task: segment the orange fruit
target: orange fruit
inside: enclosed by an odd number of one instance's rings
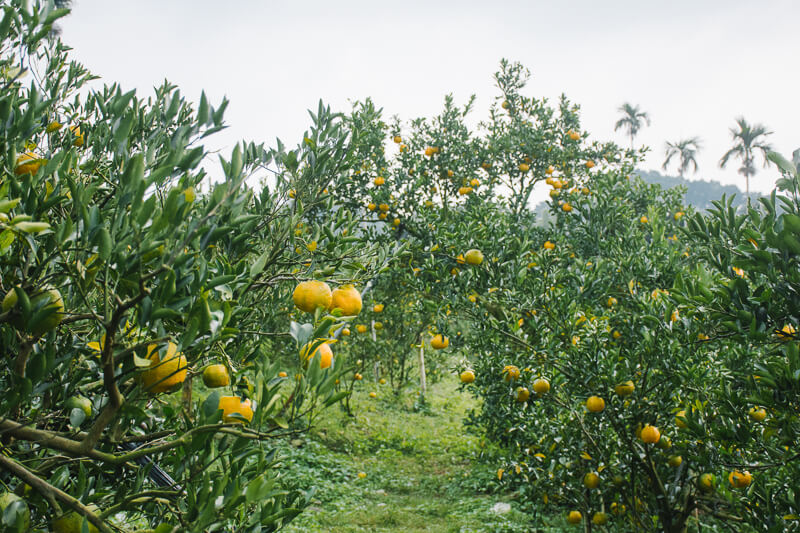
[[[537,378],[533,383],[533,391],[540,395],[547,393],[550,389],[550,384],[548,380],[543,378]]]
[[[531,169],[530,168],[529,164],[525,163],[521,163],[518,167],[521,172],[527,172]]]
[[[461,382],[466,384],[474,382],[475,378],[475,374],[473,370],[465,370],[460,374],[460,378]]]
[[[377,313],[381,313],[384,309],[384,304],[375,304],[373,307],[373,312]]]
[[[729,473],[728,480],[733,488],[746,488],[751,484],[752,480],[752,475],[748,472],[732,471]]]
[[[377,393],[375,392],[370,392],[369,395],[369,397],[375,399],[373,398],[377,398]]]
[[[70,131],[75,137],[73,141],[72,145],[76,147],[82,147],[84,144],[84,138],[79,127],[77,126],[70,126]]]
[[[35,327],[31,328],[23,322],[21,314],[14,316],[11,321],[17,329],[23,330],[28,328],[32,334],[36,336],[40,336],[56,328],[61,322],[64,316],[65,305],[61,293],[50,285],[46,285],[43,289],[29,296],[31,309],[37,312],[40,310],[50,309],[49,314],[40,321]],[[18,296],[16,290],[12,287],[8,292],[3,299],[1,308],[3,312],[8,312],[15,308],[18,302]]]
[[[589,489],[596,489],[599,485],[600,481],[599,474],[592,472],[590,472],[584,475],[583,482],[584,486]]]
[[[477,249],[471,249],[466,252],[464,257],[467,264],[474,265],[480,265],[483,261],[484,257],[482,252]]]
[[[676,468],[682,464],[682,457],[680,456],[672,456],[668,459],[668,463],[670,467]]]
[[[514,365],[508,365],[504,367],[502,372],[504,376],[505,381],[510,381],[518,379],[520,376],[520,371],[518,367]]]
[[[596,396],[590,396],[586,401],[587,410],[591,412],[596,413],[603,411],[605,407],[605,402],[602,397]]]
[[[463,196],[471,194],[473,192],[473,188],[471,187],[461,186],[463,187],[459,187],[458,192],[458,194]]]
[[[596,164],[592,161],[590,160],[585,163],[586,168],[589,169],[593,168],[595,165]]]
[[[341,309],[344,316],[355,316],[359,314],[362,308],[362,300],[360,292],[352,285],[348,284],[335,289],[332,293],[332,297],[329,309]]]
[[[214,364],[206,367],[203,372],[202,377],[204,383],[207,387],[212,388],[224,387],[230,384],[230,377],[226,366],[222,364]]]
[[[765,419],[767,414],[765,409],[755,406],[750,408],[748,412],[749,417],[756,422],[761,422]]]
[[[239,415],[249,422],[253,419],[253,412],[250,400],[241,398],[237,396],[224,396],[219,399],[218,409],[223,411],[222,420],[226,423],[238,423],[245,424],[244,420],[232,415]]]
[[[701,490],[706,491],[711,491],[713,488],[715,480],[713,474],[707,473],[703,473],[698,479],[698,484]]]
[[[400,135],[396,135],[393,137],[393,141],[398,144],[400,144],[402,141],[402,139]]]
[[[70,511],[53,520],[51,524],[53,533],[82,533],[84,521],[87,524],[89,533],[98,533],[99,531],[97,527],[85,520],[84,516],[74,511]],[[89,510],[96,514],[102,510],[96,505],[90,504],[87,506]]]
[[[569,524],[576,525],[581,523],[583,518],[581,513],[578,511],[571,511],[567,516],[567,521]]]
[[[522,403],[526,402],[530,396],[530,391],[525,387],[518,387],[516,390],[516,401]]]
[[[570,204],[565,202],[562,206],[562,210],[565,212],[570,212],[574,209],[573,208]]]
[[[437,334],[430,340],[430,344],[432,348],[437,350],[447,348],[449,345],[449,339],[441,334]]]
[[[555,244],[548,240],[548,241],[545,242],[543,246],[546,250],[552,250],[555,248]]]
[[[144,388],[152,394],[156,394],[168,391],[185,380],[188,366],[186,357],[178,351],[177,345],[170,341],[167,346],[167,352],[162,360],[156,343],[148,345],[146,358],[150,360],[150,367],[141,373],[139,379]]]
[[[567,134],[571,140],[575,141],[580,139],[580,135],[579,133],[574,131],[575,130],[568,130]]]
[[[280,371],[278,375],[280,378],[284,378],[288,377],[288,374],[284,371]]]
[[[366,333],[368,328],[367,327],[367,326],[362,324],[358,324],[356,327],[357,332],[360,333]]]
[[[332,299],[332,293],[330,287],[324,282],[316,280],[300,282],[296,287],[293,293],[293,300],[296,307],[302,311],[312,313],[319,307],[326,309],[330,307]]]
[[[657,443],[660,440],[661,436],[660,432],[656,426],[647,425],[642,429],[640,438],[644,443],[651,444]]]
[[[359,381],[363,379],[363,376],[359,373],[355,373],[354,376],[354,380]]]
[[[385,178],[378,176],[373,181],[374,185],[376,186],[380,186],[384,184],[385,182]]]
[[[789,340],[793,338],[796,332],[794,325],[788,324],[783,326],[781,330],[776,333],[778,337],[784,340]]]
[[[19,175],[28,174],[36,174],[40,168],[46,164],[47,160],[42,158],[33,152],[29,151],[18,156],[16,162],[15,174]]]
[[[606,513],[602,512],[597,512],[593,515],[592,519],[592,523],[596,525],[606,525],[608,522],[608,516]]]
[[[615,392],[618,396],[625,397],[634,393],[635,387],[634,383],[629,380],[619,384],[615,387]]]
[[[303,365],[306,366],[311,359],[319,353],[320,359],[320,368],[325,369],[331,366],[333,359],[333,352],[328,343],[320,344],[313,352],[309,354],[310,347],[312,343],[308,343],[301,349],[300,356]]]

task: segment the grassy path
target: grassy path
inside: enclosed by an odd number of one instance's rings
[[[302,441],[295,441],[285,462],[293,464],[292,472],[300,471],[299,484],[317,486],[313,505],[284,531],[349,533],[364,532],[430,532],[445,533],[542,531],[533,528],[528,518],[506,496],[486,493],[486,488],[493,484],[494,474],[492,467],[474,460],[481,449],[478,438],[467,433],[461,423],[472,399],[458,391],[453,379],[432,386],[427,398],[427,410],[414,410],[414,397],[404,397],[401,405],[397,405],[388,386],[365,385],[378,391],[379,399],[369,399],[366,388],[358,391],[352,401],[356,417],[351,419],[334,407],[325,413],[316,430]],[[503,514],[492,509],[497,505],[507,508]],[[359,472],[367,476],[359,479]]]

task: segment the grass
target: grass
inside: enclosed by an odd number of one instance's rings
[[[342,533],[373,532],[436,532],[440,533],[515,532],[541,531],[507,494],[493,493],[495,470],[490,463],[478,461],[477,457],[484,449],[479,438],[465,431],[462,421],[473,401],[467,394],[459,392],[454,379],[447,378],[429,389],[424,409],[415,408],[416,393],[395,398],[387,386],[367,384],[353,396],[354,419],[333,407],[325,414],[315,430],[303,440],[296,440],[286,453],[285,463],[290,464],[299,486],[317,486],[313,504],[284,530],[290,532],[323,532]],[[510,510],[502,514],[492,510],[497,503],[510,505]],[[368,398],[368,390],[376,390],[380,396],[376,399]],[[367,475],[362,479],[358,477],[360,471]]]

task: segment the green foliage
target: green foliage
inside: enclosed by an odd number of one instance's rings
[[[305,370],[298,362],[299,344],[288,342],[293,315],[287,305],[295,280],[323,276],[334,283],[357,282],[384,268],[393,250],[355,237],[357,222],[348,212],[333,209],[325,190],[340,174],[349,173],[354,155],[340,116],[320,104],[302,144],[293,150],[243,143],[219,158],[221,180],[212,181],[206,173],[209,156],[201,142],[224,127],[225,101],[214,107],[203,94],[196,108],[167,82],[146,100],[113,84],[96,91],[84,90],[92,75],[68,59],[66,46],[49,38],[52,21],[66,12],[16,1],[2,10],[2,67],[6,81],[0,91],[0,165],[0,262],[3,296],[0,335],[6,356],[0,366],[0,427],[4,438],[0,466],[40,496],[31,500],[32,519],[38,528],[68,510],[76,510],[105,532],[117,520],[194,532],[222,528],[274,531],[286,524],[308,504],[308,487],[288,488],[276,466],[276,449],[263,445],[288,432],[304,431],[322,409],[343,399],[335,384],[348,366],[342,355],[326,370],[314,358]],[[223,363],[233,377],[227,390],[208,393],[192,379],[209,363]],[[347,319],[322,314],[306,327],[321,336]],[[269,165],[274,175],[256,190],[250,185]],[[225,398],[240,411],[219,413]],[[279,377],[288,361],[295,379]]]

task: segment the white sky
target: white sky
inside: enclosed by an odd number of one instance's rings
[[[315,108],[320,98],[337,110],[349,111],[349,101],[371,96],[387,114],[407,119],[439,113],[445,93],[453,93],[459,103],[476,93],[475,119],[483,119],[496,92],[492,78],[502,57],[522,62],[534,75],[524,94],[557,98],[562,92],[582,107],[582,125],[596,139],[629,144],[624,132],[613,132],[620,104],[627,101],[649,111],[653,126],[644,129],[635,142],[652,148],[642,168],[661,168],[665,141],[700,135],[704,143],[696,177],[743,185],[736,160],[723,171],[716,164],[731,144],[729,129],[738,115],[767,126],[774,133],[769,139],[777,150],[788,156],[800,145],[800,36],[797,31],[800,3],[796,0],[673,0],[666,2],[624,0],[518,1],[442,1],[312,0],[281,2],[246,0],[74,0],[73,14],[61,23],[64,41],[74,48],[73,56],[110,84],[114,80],[146,97],[166,78],[180,86],[183,93],[196,102],[203,88],[215,104],[225,95],[231,100],[226,116],[230,127],[216,142],[228,148],[241,138],[273,145],[276,137],[293,146],[310,122],[305,109]],[[769,192],[778,174],[774,167],[764,170],[750,184],[755,191]]]

